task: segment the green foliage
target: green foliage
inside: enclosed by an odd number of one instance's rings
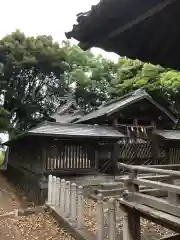
[[[3,165],[5,156],[4,152],[1,152],[0,150],[0,167]]]
[[[7,110],[10,114],[10,118],[13,126],[21,131],[22,131],[30,127],[38,121],[42,120],[51,110],[54,106],[54,102],[58,101],[58,97],[64,94],[64,88],[59,86],[64,84],[59,84],[60,80],[60,75],[66,70],[65,57],[65,53],[63,48],[60,48],[58,44],[53,42],[52,37],[49,36],[27,37],[19,31],[16,31],[0,40],[0,60],[3,64],[3,73],[0,77],[0,94],[4,94],[4,101],[3,108]]]
[[[0,108],[0,132],[3,132],[8,130],[9,128],[10,130],[10,124],[9,113],[8,111],[1,107]]]
[[[51,36],[26,37],[23,33],[18,30],[0,40],[0,131],[8,130],[12,134],[16,134],[27,129],[44,120],[48,119],[48,116],[56,110],[56,106],[60,103],[68,91],[73,91],[79,105],[87,112],[97,108],[101,103],[110,98],[115,98],[134,90],[143,87],[153,96],[153,98],[166,107],[170,107],[179,117],[180,109],[180,73],[170,69],[165,69],[160,66],[155,66],[149,63],[144,63],[138,60],[133,60],[126,58],[119,58],[118,62],[108,60],[101,56],[95,56],[89,51],[85,52],[75,45],[72,46],[69,42],[64,42],[60,45],[52,40]]]

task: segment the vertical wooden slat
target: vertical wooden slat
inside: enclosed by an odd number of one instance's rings
[[[82,167],[86,168],[89,168],[89,162],[87,156],[87,146],[84,146],[84,154],[85,164],[86,162],[85,166]]]
[[[69,143],[67,146],[67,155],[65,164],[65,168],[69,168],[70,160],[70,149],[71,145]]]
[[[72,149],[71,155],[72,159],[72,161],[71,159],[72,164],[71,168],[75,168],[75,164],[76,158],[75,160],[74,154],[76,149],[76,145],[74,144],[73,144],[71,149]]]
[[[73,148],[72,144],[69,144],[69,159],[68,157],[69,163],[69,168],[73,169],[72,168],[72,152]]]
[[[61,169],[65,168],[64,167],[64,161],[66,157],[66,143],[65,145],[64,143],[63,148],[61,159]]]
[[[69,144],[66,144],[65,158],[64,161],[63,168],[66,169],[67,167],[68,157],[69,153],[68,155],[69,149]]]
[[[76,164],[76,168],[78,168],[79,157],[79,153],[80,149],[79,148],[79,144],[77,144],[77,153]]]
[[[63,163],[65,156],[65,149],[66,145],[64,143],[61,151],[61,169],[63,169]]]
[[[84,168],[85,163],[86,165],[85,153],[85,149],[83,145],[82,146],[81,148],[82,156],[80,163],[80,168]]]
[[[74,168],[77,168],[78,154],[78,144],[75,144],[74,153]]]

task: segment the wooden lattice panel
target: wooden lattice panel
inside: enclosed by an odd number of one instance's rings
[[[178,148],[170,148],[169,151],[169,163],[172,164],[179,164],[180,162],[180,149]]]

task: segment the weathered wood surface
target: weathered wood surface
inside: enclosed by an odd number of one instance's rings
[[[127,212],[132,210],[136,210],[140,215],[140,216],[145,218],[149,220],[150,221],[155,222],[155,223],[167,228],[178,233],[180,233],[180,218],[167,213],[165,213],[163,212],[148,206],[143,205],[135,202],[130,202],[120,198],[118,201],[122,207]]]
[[[180,234],[177,234],[175,235],[162,238],[159,239],[161,240],[179,240],[180,238]]]
[[[170,184],[166,183],[159,182],[147,180],[145,179],[142,180],[142,179],[135,178],[137,179],[134,179],[132,180],[134,184],[139,185],[144,185],[151,188],[158,188],[162,190],[169,191],[167,192],[172,192],[178,194],[180,194],[180,186]]]
[[[148,167],[152,168],[167,169],[167,170],[170,169],[180,169],[180,164],[169,164],[167,165],[148,165]]]
[[[132,193],[130,191],[126,197],[126,200],[140,203],[141,204],[148,206],[166,213],[168,213],[175,216],[180,217],[180,206],[172,205],[172,204],[167,201],[169,200],[162,199],[152,196],[147,195],[140,193]]]
[[[136,170],[136,171],[145,172],[153,173],[162,174],[167,174],[171,176],[178,177],[178,178],[180,177],[180,173],[179,171],[169,170],[162,169],[149,167],[143,166],[129,165],[121,163],[118,163],[118,168],[120,169],[122,168],[127,169],[131,171]]]

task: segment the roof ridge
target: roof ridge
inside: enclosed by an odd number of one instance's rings
[[[128,97],[132,96],[136,96],[141,94],[142,95],[146,95],[152,98],[145,90],[144,88],[139,88],[139,89],[132,91],[122,96],[115,99],[109,100],[110,101],[103,103],[105,104],[100,105],[100,107],[109,106],[109,105],[119,101],[123,100]]]

